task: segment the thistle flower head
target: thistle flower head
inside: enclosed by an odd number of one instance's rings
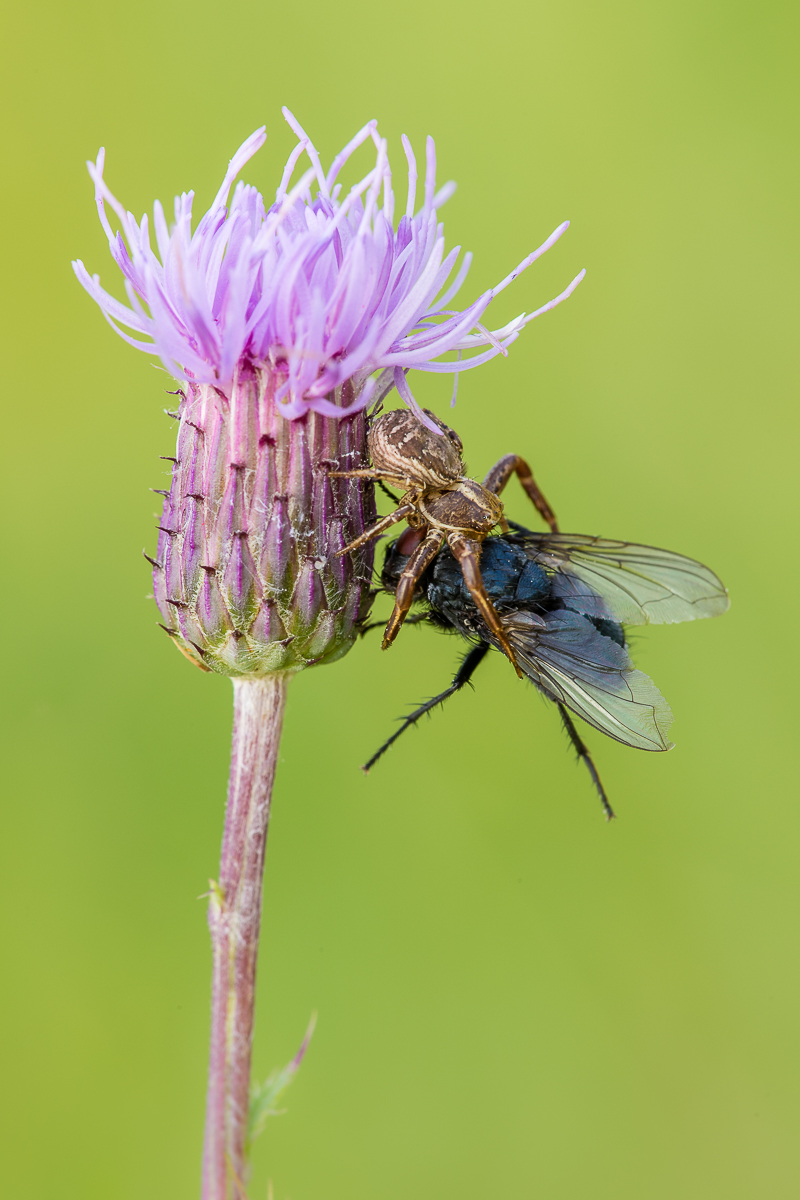
[[[113,298],[78,260],[74,272],[118,333],[134,347],[156,354],[177,379],[215,386],[226,393],[241,361],[269,367],[275,378],[274,399],[283,417],[294,419],[311,410],[337,419],[356,411],[396,384],[402,397],[427,424],[405,380],[408,369],[457,374],[505,353],[527,323],[568,297],[583,277],[583,271],[555,300],[492,331],[481,322],[492,299],[556,242],[569,225],[565,221],[505,278],[460,311],[450,307],[467,276],[472,256],[456,247],[447,253],[438,209],[456,188],[449,182],[437,191],[435,145],[428,137],[423,185],[418,189],[417,165],[409,139],[402,138],[408,167],[405,211],[395,226],[395,200],[386,143],[370,120],[324,170],[314,145],[287,109],[283,112],[299,140],[288,160],[273,203],[268,209],[256,188],[240,182],[228,200],[237,175],[266,140],[265,128],[258,129],[236,152],[212,205],[192,233],[193,192],[176,197],[174,224],[169,228],[161,203],[154,204],[155,251],[146,214],[139,223],[114,197],[103,180],[104,150],[90,167],[98,210],[115,261],[122,271],[129,307]],[[376,151],[375,166],[344,195],[337,177],[355,149],[371,139]],[[330,395],[351,379],[351,401],[343,408]],[[303,153],[311,165],[292,187],[291,179]],[[112,230],[106,205],[117,215],[122,232]],[[441,361],[454,350],[458,360]]]
[[[254,187],[234,180],[267,136],[262,127],[237,150],[211,207],[192,232],[192,192],[177,197],[172,227],[158,202],[154,205],[154,250],[147,215],[138,221],[120,205],[103,181],[104,151],[90,167],[99,216],[124,282],[128,306],[111,296],[79,261],[73,264],[77,276],[119,335],[136,348],[154,353],[181,383],[177,445],[153,563],[154,593],[166,630],[190,659],[205,668],[234,676],[252,676],[332,661],[350,649],[368,606],[373,543],[336,558],[375,519],[372,483],[331,477],[330,472],[367,466],[365,407],[396,386],[402,398],[436,434],[442,430],[418,407],[405,377],[409,369],[457,375],[505,352],[529,321],[565,299],[584,275],[539,309],[490,332],[481,321],[491,300],[562,236],[566,221],[497,285],[460,310],[450,307],[469,271],[471,255],[446,250],[438,209],[455,188],[449,183],[437,191],[434,144],[429,138],[418,204],[416,162],[409,141],[403,138],[408,178],[405,212],[396,223],[387,145],[373,120],[363,127],[324,171],[315,147],[291,114],[283,110],[298,139],[269,208]],[[356,148],[372,141],[376,165],[344,195],[337,177]],[[292,185],[295,168],[304,153],[311,167]],[[107,206],[117,215],[121,231],[111,228]]]

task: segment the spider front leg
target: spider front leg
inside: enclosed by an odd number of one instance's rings
[[[516,473],[524,490],[553,533],[558,533],[558,524],[554,513],[533,477],[531,468],[525,460],[516,455],[506,455],[498,461],[486,476],[483,487],[499,496],[513,474]]]
[[[440,530],[431,529],[410,557],[400,576],[395,592],[395,601],[394,608],[386,627],[382,643],[382,649],[387,649],[395,639],[413,602],[416,585],[426,569],[435,558],[441,547],[444,535]]]
[[[401,506],[393,512],[382,518],[375,524],[365,531],[357,538],[343,549],[337,552],[335,556],[342,556],[352,551],[383,532],[383,531],[411,514],[415,509],[414,504],[408,503]]]
[[[464,537],[455,531],[447,534],[447,542],[455,558],[459,562],[464,580],[474,602],[487,626],[496,639],[514,667],[518,676],[522,679],[523,673],[517,662],[514,652],[507,638],[501,619],[486,592],[479,566],[480,543]]]

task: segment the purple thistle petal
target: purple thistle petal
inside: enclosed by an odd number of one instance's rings
[[[371,136],[372,131],[377,128],[377,121],[373,119],[360,130],[334,159],[326,179],[326,195],[331,196],[331,191],[341,169],[358,147]]]
[[[394,367],[394,382],[401,397],[423,425],[433,432],[442,432],[439,428],[426,414],[416,400],[408,386],[402,367]]]
[[[455,279],[450,287],[434,305],[426,315],[431,315],[444,309],[455,297],[463,285],[472,263],[473,255],[471,251],[467,251]]]
[[[454,381],[450,404],[450,408],[454,408],[456,404],[460,373],[457,369],[454,373]],[[459,350],[458,355],[458,361],[461,362],[461,353]]]
[[[492,348],[478,355],[455,362],[435,362],[413,363],[414,369],[428,372],[445,374],[464,371],[482,365],[495,357],[514,342],[520,334],[516,332],[502,342],[498,349]]]
[[[275,399],[285,417],[295,419],[310,411],[341,417],[384,395],[393,381],[402,399],[419,415],[420,411],[405,377],[408,368],[455,375],[504,354],[526,324],[566,299],[584,276],[582,272],[557,298],[497,330],[488,329],[483,316],[490,302],[557,241],[569,225],[565,222],[498,284],[458,312],[448,308],[466,280],[473,256],[466,253],[450,286],[461,248],[445,252],[444,233],[436,211],[456,190],[452,181],[437,190],[434,139],[427,138],[423,205],[415,215],[418,165],[408,138],[401,138],[409,170],[406,209],[395,230],[392,223],[395,203],[386,140],[379,135],[375,120],[364,125],[332,162],[327,174],[307,133],[287,108],[283,114],[299,140],[285,167],[274,203],[268,209],[257,190],[235,178],[267,138],[263,127],[247,138],[231,159],[215,199],[192,233],[193,192],[176,197],[171,227],[159,202],[153,208],[154,252],[146,216],[139,222],[117,200],[104,181],[105,151],[88,165],[100,220],[113,258],[122,272],[128,305],[110,295],[79,261],[73,264],[76,275],[119,335],[138,349],[157,354],[176,377],[229,390],[238,368],[245,363],[274,372]],[[371,139],[376,155],[374,167],[342,197],[338,175],[356,149]],[[344,408],[331,397],[351,379],[353,400]],[[290,189],[291,176],[304,152],[312,165]],[[113,231],[106,206],[118,217],[121,232]],[[451,350],[459,353],[458,362],[440,361]],[[153,340],[143,342],[125,332],[121,326]]]
[[[570,296],[586,275],[585,267],[572,281],[564,291],[541,307],[525,317],[522,324],[526,325],[540,315],[551,310]]]
[[[288,108],[285,105],[282,109],[283,116],[298,138],[310,160],[323,195],[328,195],[326,178],[323,172],[318,154],[310,139]]]
[[[518,277],[529,266],[554,245],[568,228],[570,221],[565,221],[535,250],[530,254],[508,275],[497,285],[492,289],[493,297],[497,295]]]

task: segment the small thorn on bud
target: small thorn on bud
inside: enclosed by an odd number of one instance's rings
[[[197,493],[187,493],[187,497],[199,502],[204,502],[206,498],[202,495]]]
[[[177,536],[177,531],[169,529],[165,527],[159,525],[155,527],[171,537]]]
[[[157,623],[159,627],[163,629],[171,638],[179,637],[178,631],[171,629],[159,622]]]
[[[172,456],[159,456],[160,459],[164,461],[169,461],[176,465],[179,465],[179,460]]]
[[[262,434],[259,440],[259,446],[269,445],[274,447],[276,444],[276,439],[272,436],[268,434]]]
[[[165,408],[163,411],[169,417],[174,420],[179,420],[179,413],[170,410]]]
[[[145,558],[154,568],[162,570],[163,566],[156,560],[148,555],[144,549],[143,549],[142,553]]]
[[[168,499],[170,494],[168,490],[151,488],[150,491],[156,494],[159,494]]]
[[[209,565],[201,564],[201,569],[211,574],[216,574],[216,567]]]
[[[176,390],[166,390],[165,394],[179,396],[182,400],[186,399],[184,391],[181,388]]]
[[[173,599],[167,597],[167,603],[179,609],[188,609],[189,607],[188,603]]]

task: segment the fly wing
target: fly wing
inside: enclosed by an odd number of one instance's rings
[[[720,615],[730,606],[726,588],[711,570],[693,559],[663,549],[582,535],[532,534],[521,539],[526,549],[543,566],[553,572],[552,594],[562,599],[570,608],[590,616],[611,617],[624,624],[673,623]]]
[[[648,676],[634,668],[626,650],[599,632],[591,622],[575,612],[561,610],[541,618],[525,611],[504,615],[503,624],[519,663],[532,682],[550,698],[563,704],[599,731],[624,744],[648,751],[666,751],[673,747],[666,735],[673,719],[668,704]]]

